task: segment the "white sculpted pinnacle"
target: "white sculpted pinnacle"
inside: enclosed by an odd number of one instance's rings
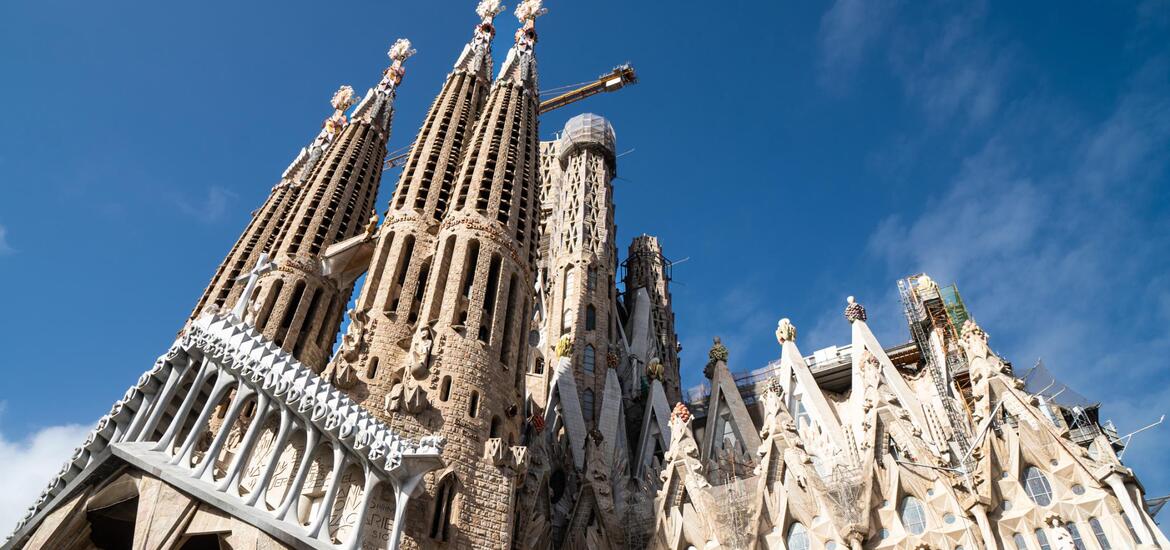
[[[400,38],[394,42],[388,52],[388,57],[393,60],[399,62],[404,61],[418,51],[413,49],[411,43],[408,39]]]
[[[796,327],[792,324],[788,318],[781,318],[778,324],[775,334],[778,342],[782,345],[786,342],[795,342],[796,338]]]
[[[501,4],[499,0],[481,0],[476,9],[476,13],[480,16],[482,20],[487,21],[493,19],[498,14],[504,10],[505,6]]]
[[[515,15],[520,22],[525,23],[533,21],[538,17],[547,13],[547,9],[542,7],[542,0],[523,0],[515,11]]]

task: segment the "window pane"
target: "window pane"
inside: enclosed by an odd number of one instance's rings
[[[1067,522],[1066,527],[1072,537],[1076,550],[1087,550],[1083,543],[1078,529],[1074,522]]]
[[[1048,506],[1051,502],[1052,491],[1048,480],[1038,468],[1034,467],[1028,467],[1025,472],[1024,486],[1027,493],[1032,500],[1037,504],[1041,506]]]
[[[1089,523],[1095,537],[1102,550],[1111,550],[1111,546],[1098,519],[1094,517],[1095,518],[1090,518]]]
[[[1051,550],[1051,549],[1048,543],[1048,540],[1043,529],[1035,529],[1035,535],[1037,539],[1040,546],[1041,550]]]
[[[1017,550],[1028,550],[1026,542],[1022,534],[1018,533],[1014,533],[1012,538],[1015,546]]]
[[[786,545],[789,550],[809,550],[810,546],[809,538],[806,528],[800,523],[794,523],[790,528],[786,541]]]
[[[584,370],[588,373],[593,373],[595,366],[595,351],[592,345],[587,345],[584,352]]]
[[[913,497],[907,497],[903,500],[901,517],[903,525],[911,533],[916,535],[924,533],[926,526],[926,521],[924,509],[922,503],[917,499]]]

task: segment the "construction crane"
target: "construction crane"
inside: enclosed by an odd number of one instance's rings
[[[552,98],[543,101],[539,104],[538,113],[543,114],[600,93],[616,91],[626,86],[637,82],[637,78],[634,68],[628,63],[616,67],[611,71],[590,82]],[[411,146],[409,145],[394,152],[385,160],[384,169],[388,169],[400,167],[405,164]]]

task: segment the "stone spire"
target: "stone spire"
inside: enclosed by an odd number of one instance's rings
[[[615,278],[618,270],[612,182],[614,175],[614,130],[607,120],[597,115],[583,114],[571,118],[565,125],[559,140],[543,153],[555,157],[548,173],[550,194],[544,198],[548,214],[543,223],[549,246],[543,248],[540,261],[542,301],[547,307],[540,330],[549,336],[540,350],[548,364],[556,364],[553,346],[561,337],[573,342],[568,352],[584,408],[584,424],[592,427],[599,413],[609,365],[617,367],[621,361]],[[536,402],[543,405],[545,389],[552,380],[553,369],[542,369],[528,378],[530,393]],[[644,353],[642,367],[659,353]]]
[[[343,340],[342,348],[330,367],[332,379],[356,382],[355,377],[365,383],[342,384],[358,402],[367,403],[370,409],[389,415],[391,406],[398,407],[404,397],[418,396],[411,385],[415,378],[402,376],[409,363],[416,365],[423,361],[408,358],[407,354],[428,346],[431,316],[422,316],[424,292],[436,253],[439,224],[446,214],[464,150],[490,87],[492,19],[501,9],[497,2],[486,0],[479,5],[480,22],[431,106],[417,135],[388,208],[385,223],[371,235],[376,235],[369,271],[352,317],[360,317],[366,332]],[[395,389],[395,383],[405,385]]]
[[[428,390],[428,405],[418,413],[393,415],[391,421],[407,434],[437,426],[449,443],[442,454],[449,471],[427,487],[427,497],[437,514],[429,524],[408,528],[406,535],[425,548],[447,541],[459,547],[510,548],[517,484],[526,467],[526,449],[520,446],[524,406],[522,384],[528,346],[525,325],[533,298],[533,269],[537,233],[538,105],[531,19],[540,11],[539,2],[525,2],[520,10],[525,26],[508,58],[526,67],[523,79],[497,78],[474,124],[459,168],[454,206],[443,218],[436,239],[434,268],[430,270],[418,321],[433,329],[435,343],[429,368],[421,379],[407,373],[400,384],[404,395],[413,387]]]
[[[304,180],[341,131],[348,123],[345,112],[356,100],[351,86],[343,85],[332,97],[331,103],[335,112],[323,122],[321,131],[307,147],[303,148],[282,175],[280,180],[273,188],[262,206],[254,212],[248,225],[219,267],[189,319],[195,319],[209,307],[226,308],[237,302],[244,288],[236,280],[257,264],[260,255],[270,251],[276,239],[287,225],[289,213],[300,194]]]
[[[343,112],[354,100],[352,89],[344,88],[334,95],[335,114],[326,121],[323,132],[312,147],[305,165],[289,172],[297,178],[303,174],[304,182],[282,228],[268,251],[273,256],[276,268],[261,277],[249,301],[247,320],[267,337],[316,370],[323,368],[340,324],[342,310],[352,291],[352,282],[325,275],[321,263],[326,247],[362,233],[373,207],[390,130],[395,94],[404,73],[403,62],[414,53],[408,40],[397,40],[389,51],[391,63],[380,82],[365,95],[348,121]]]

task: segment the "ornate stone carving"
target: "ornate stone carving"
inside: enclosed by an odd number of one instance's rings
[[[573,341],[571,337],[566,334],[559,339],[555,347],[555,353],[558,358],[568,357],[572,353],[573,345]]]
[[[424,380],[429,373],[431,363],[432,351],[434,344],[433,332],[429,325],[420,323],[420,324],[412,339],[409,356],[409,369],[412,376],[417,380]]]
[[[729,355],[728,349],[722,343],[719,337],[713,338],[713,344],[709,351],[708,355],[709,359],[704,369],[704,375],[709,379],[713,377],[715,365],[719,362],[727,362]]]
[[[654,357],[650,361],[646,368],[646,375],[648,380],[654,380],[656,379],[662,382],[665,382],[664,375],[665,371],[663,365],[658,357]]]
[[[339,350],[342,359],[351,363],[356,363],[364,350],[367,333],[367,329],[368,315],[363,311],[358,310],[355,308],[347,311],[347,316],[350,320],[350,323],[345,334],[342,338],[342,344]]]
[[[775,333],[778,343],[782,345],[786,342],[795,342],[797,334],[796,327],[792,324],[788,318],[782,318],[778,323]]]
[[[503,441],[501,438],[489,438],[485,444],[484,459],[488,461],[495,466],[503,466],[507,464],[508,458],[508,453]]]
[[[857,321],[867,321],[867,314],[865,308],[860,304],[856,302],[854,296],[849,296],[847,299],[848,304],[844,311],[845,318],[851,323]]]

